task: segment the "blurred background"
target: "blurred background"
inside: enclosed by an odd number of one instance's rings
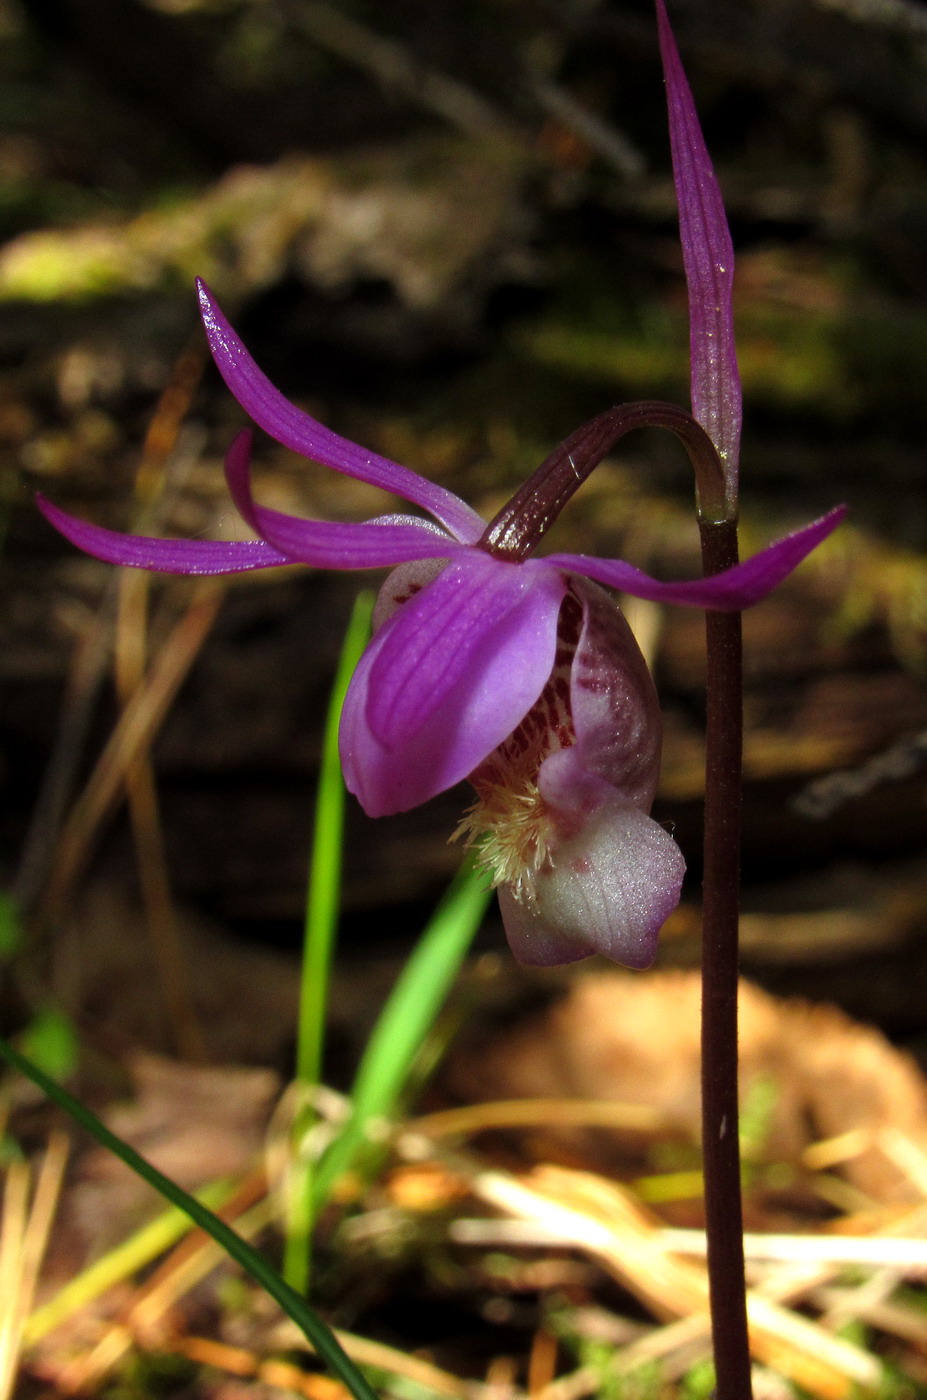
[[[292,947],[298,935],[321,714],[357,577],[276,571],[204,587],[186,579],[123,579],[61,542],[32,507],[35,488],[103,525],[185,536],[240,530],[225,494],[220,457],[244,417],[205,358],[191,287],[194,274],[206,276],[261,364],[281,389],[338,430],[451,486],[489,516],[563,435],[610,404],[646,396],[688,403],[686,306],[653,17],[649,3],[339,3],[263,0],[10,0],[1,7],[0,448],[3,455],[2,876],[38,928],[32,946],[77,1012],[123,1016],[146,956],[138,861],[151,899],[254,946]],[[927,10],[895,0],[766,0],[680,4],[672,17],[728,204],[738,260],[736,309],[746,408],[741,492],[745,553],[845,499],[850,523],[776,596],[747,616],[746,964],[763,981],[832,997],[910,1041],[925,1031],[919,976],[924,964],[925,540],[923,368],[927,354]],[[688,466],[671,439],[655,433],[627,438],[571,505],[549,545],[621,556],[668,576],[698,572]],[[371,824],[351,803],[345,953],[398,948],[459,859],[445,841],[467,796],[461,791],[408,816]],[[668,738],[658,815],[673,823],[690,864],[690,902],[666,932],[664,957],[689,964],[696,953],[703,661],[700,616],[632,604],[666,704]],[[255,472],[262,501],[302,514],[355,520],[385,507],[377,491],[306,463],[259,436]],[[103,793],[79,804],[120,708],[165,657],[173,676],[133,744],[156,774],[141,827],[125,815],[126,752],[104,758]],[[69,968],[69,925],[105,927],[97,972],[90,948]],[[147,996],[134,1013],[160,1044],[175,1036]],[[809,784],[845,769],[848,777],[807,793]]]

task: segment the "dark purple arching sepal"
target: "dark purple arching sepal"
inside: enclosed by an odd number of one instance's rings
[[[221,310],[205,282],[197,280],[202,318],[213,357],[231,392],[253,420],[277,441],[306,457],[345,474],[373,484],[425,509],[459,541],[472,544],[479,538],[486,524],[476,512],[455,494],[407,468],[343,438],[286,399],[259,368]]]
[[[727,483],[729,519],[736,514],[742,398],[735,344],[732,299],[734,264],[733,247],[721,194],[663,0],[656,0],[660,47],[665,77],[673,167],[678,206],[683,259],[689,295],[692,413],[714,443],[723,464]]]

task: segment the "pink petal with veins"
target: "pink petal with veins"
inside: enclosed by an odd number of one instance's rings
[[[598,586],[573,576],[558,621],[556,665],[532,711],[470,777],[479,798],[464,824],[496,882],[507,935],[515,956],[524,962],[547,965],[577,960],[597,952],[632,967],[646,966],[653,960],[659,928],[678,902],[685,867],[682,855],[669,834],[648,816],[658,780],[661,744],[661,715],[653,683],[633,635],[614,602]]]
[[[537,698],[553,666],[558,610],[566,586],[561,575],[539,563],[511,565],[474,551],[445,569],[398,608],[376,635],[352,678],[342,715],[340,746],[346,782],[370,816],[409,809],[456,783],[472,771],[513,728]]]
[[[578,960],[597,953],[632,968],[647,968],[654,960],[660,928],[677,904],[684,870],[683,856],[669,834],[641,810],[611,791],[571,838],[560,844],[552,868],[539,874],[537,904],[533,907],[514,898],[504,886],[498,893],[508,941],[516,958],[525,964],[546,966]]]

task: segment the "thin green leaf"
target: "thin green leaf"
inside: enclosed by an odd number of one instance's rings
[[[112,1152],[170,1202],[177,1206],[214,1239],[281,1307],[303,1332],[314,1349],[359,1400],[377,1400],[376,1394],[323,1321],[263,1258],[227,1224],[155,1167],[107,1128],[94,1114],[6,1041],[0,1037],[0,1055],[15,1069],[27,1077],[103,1146]]]
[[[490,897],[485,872],[476,869],[470,858],[466,859],[422,935],[390,995],[367,1044],[351,1093],[352,1114],[316,1168],[314,1186],[316,1209],[323,1204],[334,1180],[343,1173],[370,1142],[375,1125],[394,1116],[416,1057],[445,1000],[481,922]]]
[[[305,1083],[317,1084],[320,1074],[331,952],[337,926],[340,898],[345,793],[338,748],[338,735],[341,713],[348,685],[369,638],[374,595],[367,590],[358,595],[348,625],[329,702],[324,735],[308,888],[295,1077]]]
[[[340,900],[345,793],[338,748],[340,717],[349,682],[369,638],[374,596],[367,590],[358,595],[348,625],[329,702],[324,734],[308,885],[297,1029],[296,1080],[306,1086],[315,1086],[320,1080],[332,952],[337,930]],[[308,1289],[311,1252],[313,1162],[301,1160],[296,1151],[288,1203],[283,1271],[286,1281],[303,1295]],[[309,1107],[297,1114],[293,1132],[294,1142],[300,1142],[313,1122],[313,1110]]]

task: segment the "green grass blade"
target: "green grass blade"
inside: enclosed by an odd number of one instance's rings
[[[320,1075],[331,953],[339,915],[345,795],[338,748],[338,733],[344,698],[351,678],[369,638],[374,595],[367,590],[358,595],[348,625],[329,702],[325,726],[307,896],[296,1059],[296,1078],[315,1085]]]
[[[1,1037],[0,1054],[9,1065],[28,1078],[103,1146],[109,1150],[205,1231],[274,1299],[303,1332],[316,1352],[359,1400],[377,1400],[376,1394],[363,1375],[347,1355],[325,1323],[264,1259],[226,1223],[160,1171],[108,1129],[95,1115]]]
[[[420,1047],[440,1011],[484,915],[490,897],[485,871],[476,870],[471,858],[467,858],[435,912],[403,970],[368,1041],[351,1093],[352,1115],[316,1167],[313,1193],[316,1209],[323,1205],[332,1184],[353,1162],[369,1142],[372,1125],[395,1114]]]
[[[337,930],[340,902],[345,793],[338,748],[338,733],[342,707],[350,679],[369,638],[374,595],[368,590],[358,595],[348,625],[329,702],[324,733],[308,885],[299,1001],[295,1075],[299,1083],[313,1087],[320,1079],[332,952]],[[287,1204],[283,1276],[303,1296],[308,1288],[311,1252],[313,1162],[301,1160],[297,1146],[294,1156],[290,1190]],[[311,1107],[298,1111],[293,1129],[294,1143],[299,1144],[313,1121]]]

